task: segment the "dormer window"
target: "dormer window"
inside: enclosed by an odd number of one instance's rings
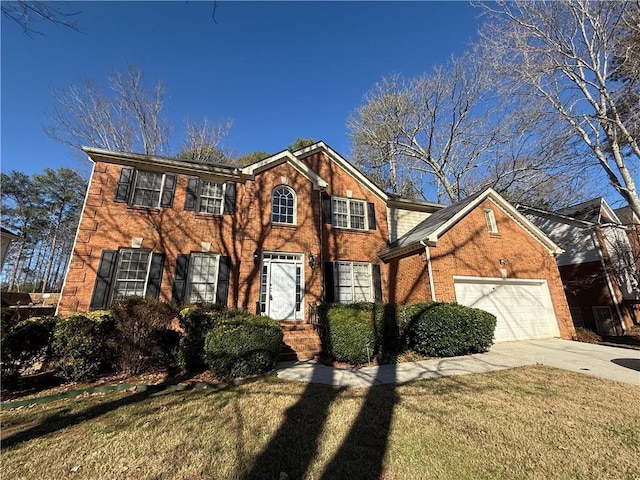
[[[294,191],[290,188],[286,186],[280,186],[273,191],[272,198],[272,214],[271,219],[273,223],[291,224],[295,224],[296,199]]]
[[[494,212],[491,208],[487,208],[485,209],[484,210],[485,218],[488,230],[488,232],[492,234],[496,234],[498,233],[498,229],[497,224],[495,218]]]

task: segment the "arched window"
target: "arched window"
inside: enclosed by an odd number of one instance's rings
[[[295,211],[296,207],[295,194],[292,189],[286,186],[280,186],[273,191],[272,198],[272,222],[276,223],[295,224]]]

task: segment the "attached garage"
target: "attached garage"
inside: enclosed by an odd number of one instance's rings
[[[551,298],[546,280],[532,279],[507,279],[476,277],[454,277],[454,284],[456,300],[460,304],[484,310],[494,314],[497,318],[495,337],[496,342],[539,338],[556,337],[560,336]]]

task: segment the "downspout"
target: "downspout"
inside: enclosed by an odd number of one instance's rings
[[[431,260],[430,255],[430,251],[428,245],[421,239],[420,243],[425,249],[426,258],[428,275],[429,279],[429,283],[431,295],[431,301],[436,302],[435,288],[433,280]]]
[[[609,292],[615,307],[616,311],[623,334],[626,330],[619,304],[618,300],[613,288],[610,277],[607,271],[606,265],[604,259],[603,251],[597,236],[598,226],[593,228],[592,237],[594,244],[596,248],[600,254],[600,261]]]

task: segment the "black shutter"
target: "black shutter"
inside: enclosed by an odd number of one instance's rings
[[[176,261],[176,267],[174,281],[172,291],[172,302],[178,305],[184,304],[186,291],[188,271],[189,261],[190,255],[186,254],[178,254]]]
[[[231,258],[228,256],[221,256],[219,260],[218,280],[216,294],[216,303],[223,306],[227,307],[227,301],[229,288],[229,284],[231,265]]]
[[[91,301],[90,306],[90,310],[96,310],[107,309],[109,306],[109,300],[113,275],[116,267],[117,255],[118,252],[114,250],[103,250],[98,268]]]
[[[369,230],[375,230],[376,228],[375,206],[374,203],[367,203],[368,217]]]
[[[189,177],[188,182],[186,193],[184,210],[195,211],[198,199],[199,179],[198,177]]]
[[[223,213],[231,215],[235,213],[236,184],[232,182],[226,183],[224,201],[224,209]]]
[[[335,301],[334,271],[334,262],[324,262],[323,271],[324,269],[324,292],[325,302],[331,303]]]
[[[129,201],[131,188],[133,183],[135,169],[131,167],[122,167],[120,173],[119,179],[116,187],[115,202],[123,202],[125,203]]]
[[[162,195],[161,199],[160,206],[168,208],[172,207],[176,182],[176,174],[165,174],[164,183],[162,191]]]
[[[164,259],[164,253],[152,253],[150,268],[147,282],[146,297],[158,299],[159,297],[162,278]]]
[[[374,290],[374,302],[382,302],[382,292],[381,275],[380,264],[372,264],[372,278]]]
[[[332,206],[331,197],[329,196],[323,196],[322,203],[323,201],[323,215],[324,223],[327,224],[332,224],[332,212],[331,208]]]

